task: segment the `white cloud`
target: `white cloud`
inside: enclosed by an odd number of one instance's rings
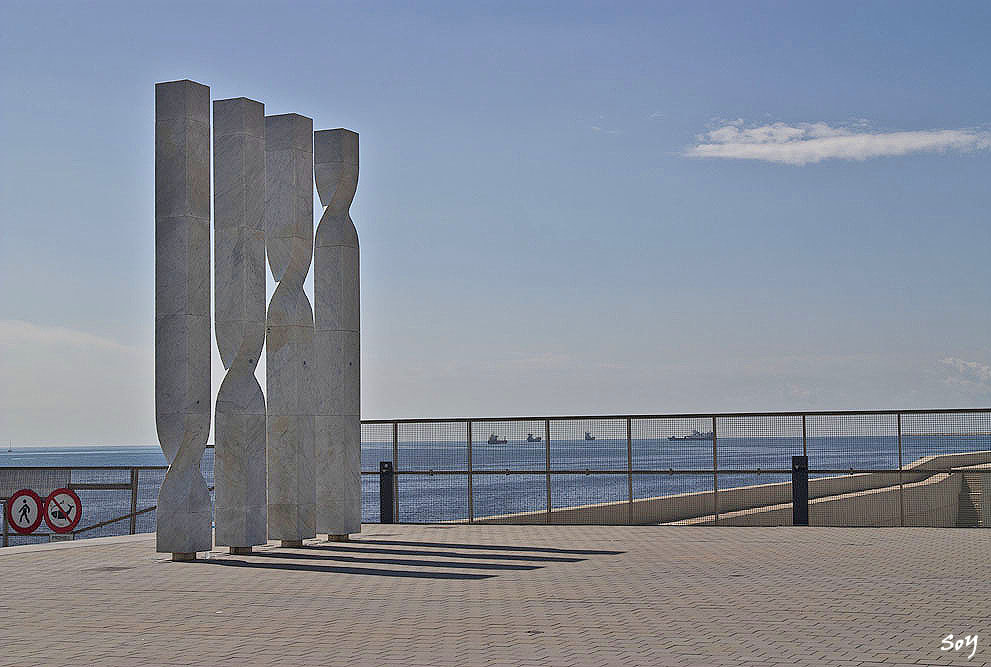
[[[614,129],[609,129],[605,128],[595,125],[591,125],[590,129],[595,132],[599,132],[607,134],[614,135],[619,134],[619,131]]]
[[[953,375],[947,378],[947,382],[952,384],[975,385],[991,385],[991,366],[986,365],[975,361],[968,361],[952,357],[948,357],[941,360],[941,363],[953,371]]]
[[[974,151],[991,149],[991,132],[970,129],[882,132],[870,130],[863,121],[844,126],[832,126],[823,122],[789,125],[780,122],[748,128],[741,119],[729,122],[698,137],[698,143],[685,151],[683,155],[690,157],[758,160],[791,165],[804,165],[829,159],[864,160],[876,157],[905,155],[920,152]]]
[[[0,343],[9,346],[30,344],[35,345],[51,345],[90,348],[112,351],[132,353],[136,351],[133,347],[127,346],[111,339],[74,329],[62,327],[41,325],[19,320],[0,320]]]

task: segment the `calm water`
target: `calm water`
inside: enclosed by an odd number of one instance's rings
[[[468,518],[467,475],[430,475],[429,471],[467,469],[468,451],[464,443],[418,441],[399,443],[398,470],[420,470],[428,474],[399,476],[400,521],[426,522]],[[546,509],[545,444],[515,441],[504,445],[475,444],[472,449],[474,515],[479,516]],[[625,438],[551,441],[551,468],[575,472],[551,476],[551,506],[560,507],[628,499],[627,475],[593,471],[627,471],[627,443]],[[732,473],[733,469],[790,469],[791,456],[803,453],[800,438],[721,438],[717,441],[720,488],[790,480],[790,474]],[[166,464],[158,445],[119,447],[14,448],[13,452],[0,451],[0,467],[51,466],[161,466]],[[808,438],[807,445],[811,468],[898,468],[898,441],[894,436]],[[711,441],[672,441],[660,438],[632,441],[633,470],[713,470]],[[902,436],[902,458],[905,466],[922,456],[991,449],[991,435],[969,436]],[[633,497],[647,497],[712,489],[712,474],[658,473],[633,475]],[[129,513],[130,494],[126,491],[83,491],[83,525]],[[379,476],[363,475],[363,521],[374,522],[379,518]],[[380,461],[392,460],[392,443],[362,442],[362,471],[377,471]],[[143,470],[139,482],[139,508],[154,506],[164,472]],[[129,472],[74,471],[73,482],[129,483]],[[213,449],[207,449],[201,464],[205,479],[213,486]],[[139,531],[154,530],[154,511],[138,517]],[[117,534],[123,531],[120,524],[92,534]],[[506,469],[536,471],[540,474],[502,473]]]

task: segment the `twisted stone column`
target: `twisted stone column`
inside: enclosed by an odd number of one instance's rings
[[[282,540],[284,546],[299,546],[304,539],[315,537],[313,312],[303,287],[313,254],[313,186],[312,119],[296,114],[266,116],[266,193],[265,224],[267,253],[273,276],[278,284],[268,307],[266,359],[268,414],[267,425],[268,534],[270,538]]]
[[[254,374],[265,339],[266,302],[264,209],[265,205],[265,131],[264,104],[244,98],[214,101],[214,237],[216,338],[224,368],[228,369],[218,392],[216,407],[215,438],[216,544],[230,546],[232,553],[250,552],[252,546],[267,542],[266,469],[266,400]]]
[[[314,272],[316,367],[316,472],[317,532],[327,533],[330,540],[345,540],[348,534],[361,532],[360,444],[359,265],[358,235],[348,212],[358,183],[358,134],[345,129],[317,131],[314,136],[315,175],[318,194],[325,209],[316,232]]]
[[[195,559],[195,553],[212,549],[211,497],[199,467],[210,429],[210,112],[209,87],[187,80],[156,84],[155,157],[156,297],[155,381],[157,433],[169,467],[159,492],[157,514],[157,552],[171,552],[175,560]]]

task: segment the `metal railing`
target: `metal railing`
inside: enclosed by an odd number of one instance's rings
[[[402,523],[465,522],[469,523],[790,524],[791,456],[809,456],[811,525],[981,525],[989,506],[984,489],[991,493],[991,470],[973,467],[991,463],[991,409],[910,410],[567,416],[368,420],[362,422],[363,521],[379,521],[379,462],[392,461],[393,516]],[[154,531],[157,496],[166,466],[127,467],[0,468],[0,503],[18,488],[33,488],[42,494],[64,485],[76,490],[83,500],[85,520],[70,534],[74,538]],[[52,538],[47,532],[24,538],[12,532],[4,521],[3,546]],[[213,450],[208,448],[200,469],[213,487]]]
[[[957,496],[952,525],[978,525],[979,518],[963,516],[962,503],[979,504],[981,498],[963,485],[955,494],[948,488],[961,481],[959,475],[941,486],[942,479],[964,467],[991,462],[991,409],[948,409],[932,410],[834,411],[429,419],[370,420],[362,421],[362,471],[367,521],[374,521],[378,506],[376,485],[379,460],[394,463],[393,516],[404,523],[463,522],[548,523],[711,523],[776,525],[790,522],[790,509],[780,507],[790,501],[791,455],[809,456],[814,521],[836,525],[949,525],[947,498]]]
[[[9,524],[4,510],[2,521],[2,546],[35,542],[42,540],[69,540],[78,538],[130,534],[153,531],[155,503],[167,466],[77,466],[67,467],[35,466],[31,467],[0,467],[0,509],[5,510],[10,495],[20,488],[32,489],[43,495],[57,488],[65,487],[74,490],[83,502],[83,520],[70,532],[63,534],[48,532],[40,528],[30,535],[20,535]]]

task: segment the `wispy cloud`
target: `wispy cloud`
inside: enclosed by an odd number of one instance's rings
[[[605,128],[595,125],[589,126],[592,131],[597,132],[613,135],[619,134],[619,130]]]
[[[64,327],[41,325],[19,320],[0,320],[0,343],[5,345],[42,344],[61,346],[79,347],[130,353],[136,352],[135,348],[120,343],[114,340],[82,331]]]
[[[804,165],[830,159],[865,160],[876,157],[904,155],[921,152],[965,152],[991,149],[991,132],[972,129],[945,129],[887,132],[871,130],[863,121],[846,126],[833,126],[823,122],[788,124],[780,122],[758,126],[749,127],[741,120],[724,122],[720,127],[698,136],[698,143],[685,150],[683,155],[690,157],[757,160],[792,165]]]
[[[952,375],[945,380],[951,384],[976,385],[991,385],[991,366],[975,361],[968,361],[957,358],[948,357],[941,360],[941,363],[952,371]]]

